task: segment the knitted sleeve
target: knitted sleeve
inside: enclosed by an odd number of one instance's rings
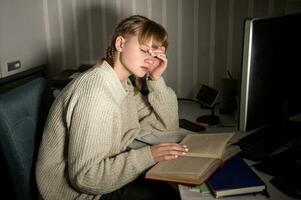
[[[149,93],[146,101],[142,96],[137,97],[138,101],[138,109],[141,127],[144,129],[156,129],[160,131],[177,130],[179,125],[178,122],[178,105],[177,98],[175,92],[171,88],[167,87],[163,78],[155,81],[147,81],[148,89],[149,89]]]
[[[67,114],[70,118],[68,129],[69,129],[68,153],[68,174],[70,181],[74,188],[85,193],[93,194],[106,193],[111,192],[134,180],[141,173],[154,164],[149,147],[133,150],[126,152],[118,152],[122,134],[120,130],[121,125],[115,123],[120,123],[118,110],[110,97],[106,96],[108,94],[105,89],[101,90],[92,86],[94,84],[87,84],[86,88],[76,88],[83,93],[73,96],[69,103]]]

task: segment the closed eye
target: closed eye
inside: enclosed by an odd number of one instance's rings
[[[144,53],[148,53],[148,50],[147,50],[140,48],[140,50]]]

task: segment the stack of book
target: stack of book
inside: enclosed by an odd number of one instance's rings
[[[208,186],[211,188],[213,195],[217,198],[228,196],[247,194],[253,193],[251,194],[261,193],[266,195],[266,185],[260,178],[245,162],[239,155],[237,155],[229,160],[214,173],[207,181]]]
[[[261,194],[267,195],[266,189],[266,185],[253,171],[244,161],[238,154],[229,160],[214,173],[212,175],[206,182],[198,186],[192,186],[178,185],[181,192],[181,197],[183,200],[188,199],[196,199],[201,197],[207,199],[220,198],[230,196],[263,193]],[[208,191],[209,191],[211,195],[208,195]]]

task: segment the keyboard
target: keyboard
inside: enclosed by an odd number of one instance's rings
[[[241,155],[246,158],[255,161],[261,161],[278,149],[288,143],[297,138],[301,136],[300,124],[296,124],[291,122],[289,123],[285,123],[275,126],[268,126],[258,130],[243,138],[238,141],[238,144],[241,150]]]

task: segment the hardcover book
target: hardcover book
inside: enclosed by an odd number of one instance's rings
[[[158,163],[149,170],[146,174],[145,178],[150,179],[166,181],[194,185],[199,185],[207,180],[210,175],[226,160],[227,160],[241,151],[238,146],[230,145],[230,141],[234,134],[235,133],[212,133],[208,134],[189,134],[179,143],[187,146],[189,150],[187,154],[173,160],[163,161]]]
[[[227,196],[238,195],[252,193],[257,193],[261,192],[266,195],[266,185],[245,162],[238,154],[232,158],[228,161],[215,172],[207,181],[208,185],[211,189],[216,198]]]

